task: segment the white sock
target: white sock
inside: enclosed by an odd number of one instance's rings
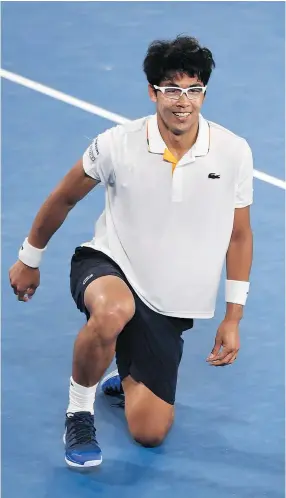
[[[85,387],[78,384],[74,381],[72,377],[70,378],[69,397],[69,404],[67,409],[67,413],[73,413],[83,411],[89,411],[93,416],[94,412],[94,407],[95,395],[98,384],[90,387]]]

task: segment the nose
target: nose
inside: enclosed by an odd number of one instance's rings
[[[176,103],[176,107],[180,109],[180,110],[184,110],[190,112],[192,111],[193,107],[191,101],[189,100],[187,96],[183,95]]]
[[[179,102],[190,102],[190,101],[187,96],[186,94],[182,94],[180,98],[179,97]]]

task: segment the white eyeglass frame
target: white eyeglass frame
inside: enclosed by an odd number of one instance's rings
[[[195,100],[199,98],[201,94],[194,95],[194,96],[190,98],[187,92],[190,90],[199,88],[202,89],[202,95],[204,95],[207,89],[207,86],[201,87],[203,86],[194,86],[184,89],[183,88],[170,86],[160,87],[156,85],[153,85],[153,88],[162,92],[163,95],[167,98],[173,100],[179,100],[182,96],[184,94],[186,95],[189,100]],[[176,89],[181,91],[180,97],[176,98],[168,96],[165,96],[165,93],[166,89]]]

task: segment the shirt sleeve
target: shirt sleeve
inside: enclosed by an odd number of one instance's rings
[[[109,182],[109,179],[113,169],[112,158],[112,147],[111,130],[108,130],[103,133],[97,136],[86,150],[83,155],[83,167],[86,174],[91,177],[105,185]]]
[[[246,141],[244,141],[244,147],[242,159],[239,169],[238,178],[236,187],[236,191],[235,208],[242,208],[251,205],[253,202],[253,158],[251,149]]]

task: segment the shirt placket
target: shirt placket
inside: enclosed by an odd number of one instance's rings
[[[166,148],[163,156],[164,160],[172,164],[172,202],[183,202],[183,179],[184,167],[190,162],[195,162],[195,157],[188,158],[184,157],[181,161],[177,162],[176,159],[171,152]]]
[[[182,179],[183,173],[183,168],[179,166],[177,164],[173,172],[172,181],[172,202],[182,202],[183,198],[183,177]]]
[[[169,162],[172,166],[172,202],[181,202],[182,198],[182,180],[181,175],[180,168],[176,167],[178,166],[178,162],[171,152],[167,149],[165,149],[163,157],[165,161]]]

